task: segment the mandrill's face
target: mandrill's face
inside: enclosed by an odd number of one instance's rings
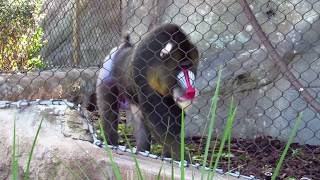
[[[181,48],[180,49],[181,45],[171,45],[174,44],[170,42],[166,44],[162,50],[161,49],[160,57],[164,58],[167,54],[168,56],[165,62],[167,63],[166,67],[174,67],[174,75],[168,77],[172,77],[167,80],[167,84],[171,84],[173,88],[171,92],[173,95],[174,99],[178,105],[182,108],[186,108],[196,96],[195,80],[197,67],[198,65],[199,57],[197,49],[195,46],[193,46],[186,41],[184,45],[189,48],[185,49]]]
[[[195,81],[195,75],[191,70],[187,69],[182,69],[181,72],[178,73],[177,77],[178,85],[177,87],[173,89],[173,95],[176,102],[180,107],[181,108],[183,109],[187,107],[191,104],[191,101],[195,98],[196,94]]]
[[[177,43],[177,41],[171,37],[171,39],[163,44],[158,42],[156,42],[161,49],[155,53],[150,51],[150,56],[152,55],[156,61],[155,65],[150,67],[147,75],[148,79],[149,86],[158,93],[163,96],[171,95],[180,107],[180,108],[184,108],[189,105],[194,98],[196,94],[195,81],[196,73],[199,60],[199,54],[197,49],[190,41],[186,40],[186,37],[183,37],[184,41]]]

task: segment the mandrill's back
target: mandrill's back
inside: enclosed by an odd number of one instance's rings
[[[134,47],[128,42],[124,42],[126,43],[122,44],[118,51],[118,53],[114,60],[114,64],[113,73],[115,78],[116,76],[117,80],[117,85],[119,89],[120,93],[125,92],[129,93],[128,95],[132,96],[135,94],[134,87],[134,82],[132,76],[132,55]]]
[[[103,65],[103,68],[100,69],[98,81],[97,83],[97,87],[98,87],[102,84],[109,87],[115,86],[118,88],[119,94],[124,91],[129,90],[129,92],[131,91],[133,84],[132,78],[130,78],[131,74],[131,60],[133,48],[132,44],[128,41],[123,42],[120,46],[116,47],[111,50],[109,55],[106,58]]]

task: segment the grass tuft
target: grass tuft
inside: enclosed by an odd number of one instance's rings
[[[215,165],[214,163],[211,179],[212,180],[215,175],[215,169],[217,168],[220,158],[222,154],[225,142],[229,137],[232,131],[233,124],[235,117],[237,109],[238,108],[234,106],[234,102],[232,97],[231,101],[228,116],[226,127],[224,131],[224,133],[222,139],[220,143],[220,145],[216,160],[215,161]]]
[[[203,159],[201,171],[201,179],[203,179],[204,174],[204,170],[206,166],[209,149],[212,135],[214,127],[215,122],[217,105],[219,96],[220,87],[221,77],[222,67],[220,66],[219,68],[217,80],[215,92],[211,100],[210,114],[211,116],[209,124],[209,131],[206,143],[205,149],[205,153]]]
[[[209,168],[212,169],[213,157],[214,159],[215,154],[215,150],[217,145],[218,139],[218,132],[217,135],[215,139],[214,145],[213,146],[210,160],[209,164]],[[209,180],[210,175],[210,171],[208,171],[207,180]]]
[[[104,142],[105,147],[105,151],[106,150],[108,155],[111,162],[112,169],[115,175],[117,180],[122,180],[122,178],[120,172],[120,171],[113,158],[111,149],[108,146],[108,145],[105,134],[104,135],[104,130],[100,120],[99,119],[99,124],[102,137]]]
[[[295,122],[294,125],[294,126],[290,134],[287,142],[283,152],[282,153],[282,154],[278,162],[275,170],[272,176],[272,180],[275,180],[279,173],[281,167],[283,163],[284,159],[287,154],[289,148],[292,142],[294,137],[296,134],[297,130],[300,125],[302,117],[301,113],[299,113],[298,117]]]
[[[14,118],[13,136],[13,143],[12,158],[12,176],[13,180],[16,180],[18,176],[18,160],[16,152],[16,115]]]
[[[185,139],[184,130],[184,119],[185,121],[184,116],[184,109],[182,109],[181,122],[181,140],[180,155],[180,160],[181,164],[180,165],[181,179],[184,180],[185,178],[185,174],[184,159],[184,152],[185,154],[184,150],[185,146],[184,137]]]
[[[30,166],[32,157],[36,143],[36,142],[38,138],[39,133],[42,126],[43,120],[45,118],[42,118],[39,125],[37,129],[37,131],[32,144],[31,150],[28,157],[27,166],[26,170],[24,174],[24,179],[27,180],[29,179],[30,170]]]
[[[139,180],[143,180],[143,178],[140,167],[139,168],[139,164],[135,153],[129,153],[132,155],[132,156],[135,162],[135,166],[138,174],[138,178]],[[127,145],[128,143],[129,148],[131,151],[132,152],[133,152],[133,149],[128,139],[126,134],[124,134]]]
[[[164,164],[163,160],[162,163],[157,176],[157,180],[160,180],[161,176],[162,169]]]
[[[172,158],[171,163],[171,180],[174,180],[174,163],[173,165],[174,160]],[[173,151],[171,147],[171,155]]]

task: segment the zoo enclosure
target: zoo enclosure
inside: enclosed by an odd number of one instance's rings
[[[187,1],[181,0],[150,0],[126,1],[110,0],[106,1],[98,0],[45,0],[39,9],[39,17],[34,24],[34,28],[38,23],[43,31],[42,39],[43,43],[39,52],[43,66],[39,67],[44,74],[48,72],[54,74],[62,69],[73,68],[81,74],[85,70],[95,67],[100,67],[105,57],[113,47],[117,46],[124,31],[129,31],[133,43],[138,43],[140,39],[148,30],[156,25],[168,22],[175,23],[181,26],[197,46],[201,53],[201,57],[196,84],[199,95],[187,112],[186,133],[188,137],[202,136],[207,126],[207,115],[209,111],[210,101],[215,85],[217,67],[223,66],[222,88],[218,113],[217,130],[224,127],[230,97],[234,96],[238,105],[238,111],[233,130],[233,137],[249,139],[263,135],[286,141],[298,113],[303,111],[303,121],[294,140],[300,144],[320,145],[320,126],[317,105],[312,107],[312,103],[316,104],[319,100],[319,82],[320,63],[319,56],[320,2],[303,0],[299,1],[248,1],[250,7],[263,31],[280,57],[281,64],[285,65],[286,73],[274,60],[274,56],[267,48],[240,3],[234,0],[212,0],[208,1],[192,0]],[[3,30],[6,26],[1,25],[1,34],[2,40],[0,66],[3,72],[9,72],[17,69],[22,72],[29,56],[14,56],[15,52],[9,54],[4,44],[8,44],[7,34],[13,35]],[[31,91],[25,90],[30,87],[23,82],[24,73],[17,82],[23,84],[17,90],[2,83],[0,98],[6,100],[12,100],[20,97],[11,95],[27,91],[29,92],[29,98],[36,97],[40,90],[36,90],[30,83]],[[72,95],[72,99],[81,102],[87,102],[84,98],[94,91],[94,83],[89,86],[78,91],[62,93],[61,97],[68,97]],[[9,57],[15,60],[18,68],[14,69],[12,65],[5,65]],[[287,78],[287,72],[291,72],[298,81],[293,81]],[[70,87],[85,85],[73,78],[74,82]],[[292,83],[301,83],[303,89],[295,89]],[[311,94],[312,99],[301,96],[306,90]],[[86,81],[95,81],[96,77],[92,74]],[[59,87],[59,80],[52,88]],[[10,82],[8,78],[2,82]],[[84,96],[81,90],[85,91]]]

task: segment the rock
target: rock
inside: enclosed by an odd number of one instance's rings
[[[69,108],[65,105],[34,105],[23,107],[20,109],[13,108],[7,109],[0,109],[0,123],[2,124],[0,128],[1,135],[0,136],[0,179],[10,179],[12,174],[11,169],[11,165],[14,119],[16,120],[16,131],[17,153],[19,160],[19,176],[23,177],[23,172],[26,168],[26,163],[31,146],[41,119],[43,118],[43,122],[35,148],[31,164],[31,170],[30,179],[69,179],[73,175],[67,170],[67,167],[78,169],[80,166],[86,170],[97,168],[98,164],[92,163],[91,167],[84,165],[92,159],[91,154],[96,148],[91,144],[92,138],[88,133],[88,129],[83,118],[80,117],[78,112]],[[89,174],[99,179],[99,172]]]
[[[99,69],[97,68],[92,68],[80,69],[74,68],[72,69],[68,68],[63,69],[55,69],[47,70],[39,72],[29,72],[25,74],[0,74],[0,99],[2,100],[15,101],[25,99],[31,100],[42,99],[66,99],[77,104],[88,105],[91,97],[95,92],[95,88],[96,80]]]
[[[0,171],[0,179],[7,180],[12,179],[12,152],[14,121],[16,122],[16,143],[18,163],[18,178],[22,180],[33,141],[41,119],[43,119],[43,121],[35,147],[31,161],[30,168],[30,175],[29,179],[52,179],[57,180],[80,179],[92,179],[96,180],[109,179],[115,179],[110,162],[109,158],[105,150],[97,147],[90,143],[91,139],[88,133],[88,129],[82,117],[80,117],[77,111],[71,109],[64,105],[32,105],[28,106],[24,106],[19,109],[12,107],[10,108],[0,109]],[[171,179],[171,163],[167,162],[163,162],[163,167],[161,161],[137,155],[137,159],[144,179],[156,179],[160,168],[162,168],[161,179]],[[125,152],[113,151],[112,156],[119,168],[122,179],[138,179],[134,160],[131,155]],[[198,169],[190,168],[186,168],[185,173],[188,180],[195,174],[196,179],[201,176]],[[180,179],[180,173],[178,165],[174,165],[175,179]],[[221,180],[230,179],[235,180],[235,177],[229,177],[218,174],[215,178]]]

